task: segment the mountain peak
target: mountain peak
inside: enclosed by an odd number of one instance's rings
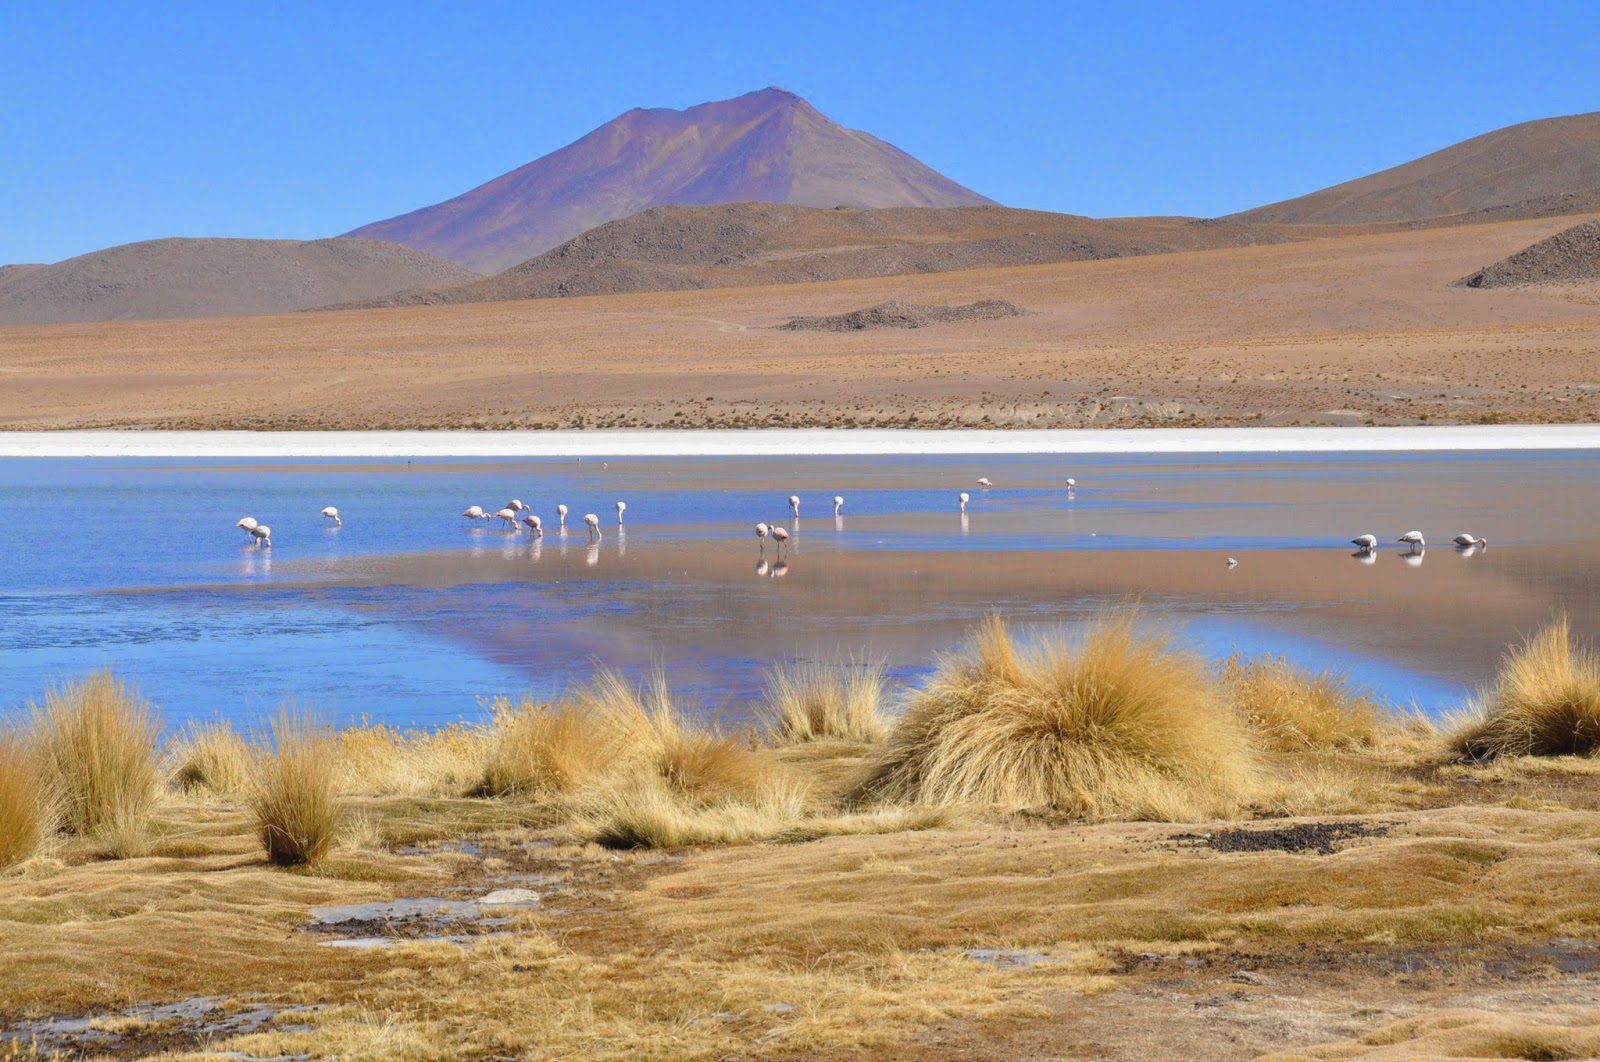
[[[992,201],[952,181],[880,139],[838,126],[797,94],[775,85],[730,98],[682,108],[634,108],[563,148],[445,202],[359,228],[347,235],[389,240],[441,255],[480,271],[495,272],[521,262],[595,226],[659,205],[770,202],[814,206],[887,207],[980,205]]]

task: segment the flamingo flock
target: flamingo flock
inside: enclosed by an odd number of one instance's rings
[[[1401,554],[1402,559],[1411,567],[1420,566],[1426,554],[1427,543],[1422,531],[1410,530],[1399,536],[1395,541],[1406,548]],[[1364,533],[1349,540],[1356,548],[1354,556],[1363,563],[1373,563],[1380,543],[1378,537],[1371,533]],[[1488,547],[1488,541],[1470,532],[1463,532],[1454,536],[1452,540],[1457,552],[1463,556],[1472,556]]]

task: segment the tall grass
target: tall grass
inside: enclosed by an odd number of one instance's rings
[[[228,722],[189,727],[173,744],[168,755],[172,779],[184,791],[204,790],[222,796],[235,796],[244,792],[249,776],[251,761],[251,749]]]
[[[0,868],[23,862],[35,854],[53,828],[53,807],[45,782],[25,744],[18,735],[0,733]]]
[[[1256,777],[1247,735],[1218,693],[1210,670],[1199,657],[1176,649],[1165,635],[1138,633],[1132,614],[1100,619],[1080,639],[1047,638],[1028,648],[1020,647],[998,617],[982,626],[971,654],[948,659],[913,697],[881,754],[854,790],[856,800],[909,803],[988,805],[1015,808],[1045,806],[1088,818],[1122,817],[1188,820],[1229,813],[1249,798]]]
[[[884,664],[878,663],[858,664],[794,663],[778,665],[771,670],[761,711],[770,740],[782,744],[828,739],[865,743],[882,741],[890,726],[882,711],[887,687]]]
[[[157,747],[158,725],[149,705],[108,671],[99,672],[81,681],[48,690],[42,704],[33,704],[28,736],[45,782],[59,803],[62,826],[79,835],[105,839],[112,855],[133,855],[141,848],[149,812],[160,791],[162,774]]]
[[[496,702],[493,727],[484,755],[479,791],[489,796],[524,796],[572,792],[596,777],[612,757],[611,742],[598,729],[594,714],[579,704],[567,702],[552,705],[526,701],[514,706],[504,700]]]
[[[375,795],[456,796],[479,791],[495,734],[493,729],[459,722],[434,730],[402,730],[383,724],[365,724],[337,732],[341,787],[345,792]]]
[[[1343,677],[1329,672],[1311,674],[1297,668],[1282,658],[1271,657],[1245,662],[1235,655],[1222,664],[1222,682],[1237,711],[1265,748],[1283,752],[1374,747],[1389,728],[1384,708],[1371,699],[1352,692]]]
[[[1457,753],[1471,759],[1490,759],[1502,756],[1592,756],[1600,751],[1600,657],[1591,649],[1573,645],[1568,620],[1564,616],[1506,654],[1493,685],[1475,711],[1455,720],[1448,739]]]
[[[272,720],[269,746],[260,750],[250,781],[249,799],[259,837],[271,863],[291,866],[318,862],[332,846],[342,825],[343,807],[339,795],[338,748],[331,733],[303,712],[285,708]]]

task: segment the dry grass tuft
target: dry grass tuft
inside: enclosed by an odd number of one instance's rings
[[[1239,714],[1265,747],[1281,752],[1373,748],[1389,729],[1384,708],[1369,698],[1353,693],[1342,676],[1327,672],[1313,675],[1295,667],[1282,658],[1272,657],[1245,662],[1235,655],[1223,664],[1223,683]]]
[[[1210,670],[1196,655],[1176,650],[1166,636],[1137,633],[1134,615],[1099,620],[1075,643],[1052,638],[1024,651],[998,618],[983,626],[972,655],[949,659],[913,698],[882,754],[855,789],[855,799],[884,802],[984,805],[1014,808],[1047,806],[1086,818],[1147,818],[1181,821],[1234,813],[1250,796],[1257,778],[1246,733],[1217,694]]]
[[[53,806],[45,782],[23,741],[14,734],[0,734],[0,868],[24,862],[35,854],[53,829]]]
[[[607,763],[611,752],[603,735],[596,733],[594,716],[576,703],[541,704],[525,701],[515,707],[503,699],[495,703],[495,721],[487,745],[477,790],[485,795],[506,796],[570,793],[595,778]]]
[[[249,777],[252,753],[249,747],[229,723],[220,722],[202,726],[192,726],[174,742],[169,753],[173,781],[185,792],[204,790],[222,796],[235,796],[244,792]]]
[[[781,744],[827,739],[874,744],[886,738],[890,727],[882,709],[887,690],[885,667],[882,663],[858,664],[795,663],[774,667],[769,677],[762,712],[771,741]]]
[[[115,856],[136,855],[142,848],[146,821],[161,788],[162,776],[157,749],[158,725],[149,705],[106,670],[80,681],[47,691],[42,705],[33,705],[28,737],[45,784],[59,804],[62,826],[81,836],[102,838],[109,842],[107,853]]]
[[[805,814],[803,791],[775,784],[762,793],[741,799],[693,800],[663,780],[637,777],[587,791],[578,805],[579,827],[589,839],[614,848],[669,848],[709,844],[728,844],[772,837],[797,826]]]
[[[1594,756],[1600,749],[1600,655],[1572,644],[1569,623],[1564,617],[1510,651],[1501,665],[1494,685],[1479,708],[1466,717],[1455,721],[1449,740],[1454,752],[1467,759],[1485,760],[1505,756]]]
[[[260,752],[251,780],[249,797],[258,836],[271,862],[284,867],[318,862],[329,851],[341,829],[343,814],[338,785],[338,747],[332,735],[301,712],[285,709],[272,721],[270,746]]]
[[[480,787],[495,735],[492,729],[460,722],[433,730],[400,730],[384,724],[363,724],[337,732],[341,785],[345,792],[362,794],[449,797],[476,791]]]

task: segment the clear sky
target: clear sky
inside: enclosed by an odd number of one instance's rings
[[[1339,182],[1517,121],[1600,109],[1600,2],[1532,3],[993,4],[944,2],[555,4],[447,3],[84,3],[14,0],[0,25],[0,262],[49,261],[120,242],[170,235],[319,237],[442,200],[561,146],[632,106],[685,106],[776,84],[803,95],[835,121],[883,137],[957,180],[1006,204],[1089,214],[1222,214]]]

